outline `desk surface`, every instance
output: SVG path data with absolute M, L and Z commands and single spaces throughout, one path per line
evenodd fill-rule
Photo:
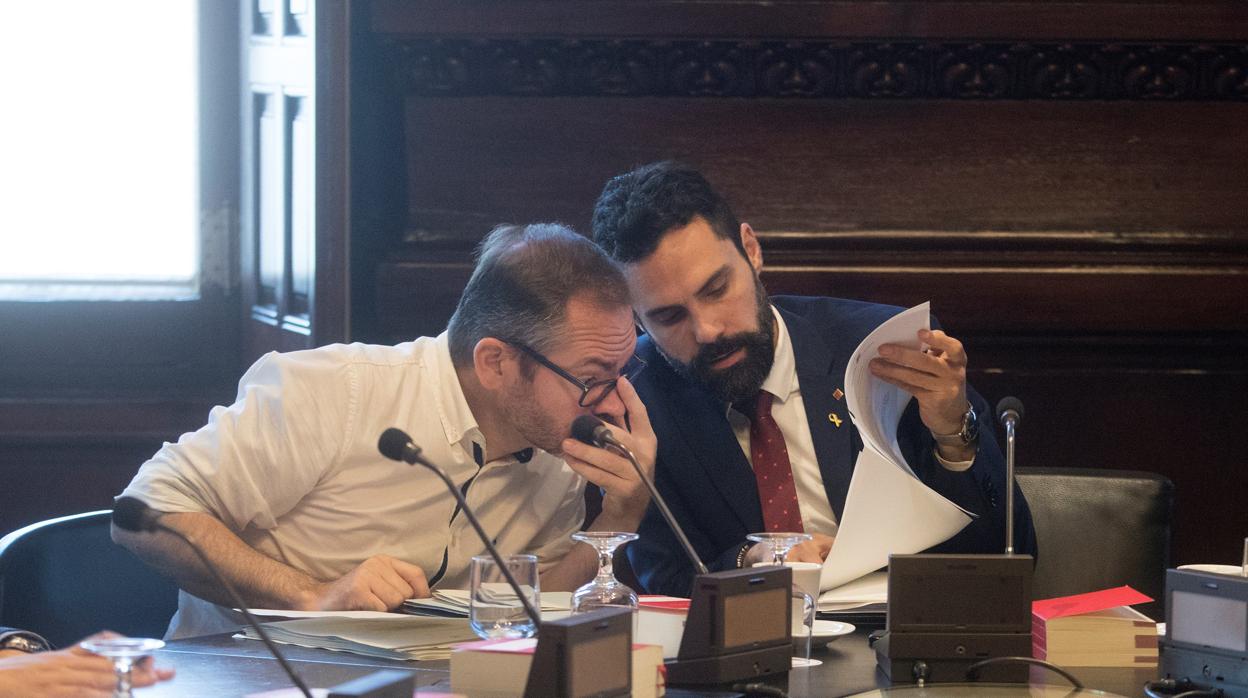
M 160 665 L 176 667 L 177 676 L 172 682 L 136 691 L 138 697 L 223 698 L 291 686 L 289 681 L 261 643 L 221 635 L 172 642 L 156 654 Z M 843 696 L 889 685 L 877 669 L 874 654 L 867 644 L 865 631 L 860 630 L 854 634 L 841 638 L 811 655 L 824 663 L 818 667 L 790 671 L 788 692 L 793 698 Z M 285 655 L 310 687 L 327 687 L 364 675 L 380 667 L 408 669 L 416 674 L 418 687 L 449 691 L 449 667 L 447 661 L 403 662 L 377 659 L 346 653 L 282 646 Z M 1127 696 L 1141 696 L 1144 682 L 1155 677 L 1155 671 L 1138 669 L 1079 669 L 1071 670 L 1090 688 L 1096 688 Z M 1046 680 L 1043 670 L 1033 668 L 1032 681 Z M 669 696 L 687 696 L 698 694 L 671 689 Z M 1050 674 L 1047 682 L 1061 684 L 1061 678 Z

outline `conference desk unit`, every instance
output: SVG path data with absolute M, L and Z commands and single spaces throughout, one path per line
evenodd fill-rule
M 289 687 L 290 682 L 260 642 L 217 635 L 171 642 L 155 654 L 159 664 L 177 669 L 177 677 L 170 682 L 136 691 L 138 697 L 221 698 Z M 867 632 L 861 629 L 811 654 L 824 663 L 817 667 L 797 669 L 790 671 L 788 693 L 795 698 L 843 696 L 890 685 L 877 667 L 875 656 L 867 642 Z M 408 662 L 378 659 L 353 654 L 282 645 L 283 652 L 310 687 L 329 687 L 383 668 L 399 668 L 414 672 L 418 689 L 449 692 L 449 661 Z M 1071 670 L 1088 686 L 1126 696 L 1142 696 L 1144 682 L 1156 677 L 1156 669 L 1078 669 Z M 732 696 L 730 692 L 703 692 L 669 688 L 668 695 L 675 698 L 703 695 Z M 1062 685 L 1066 683 L 1058 676 L 1033 668 L 1032 681 Z

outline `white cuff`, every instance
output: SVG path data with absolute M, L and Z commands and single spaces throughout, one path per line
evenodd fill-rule
M 940 455 L 938 447 L 933 447 L 933 454 L 942 467 L 951 472 L 962 472 L 967 470 L 974 464 L 974 458 L 967 461 L 951 461 L 947 460 Z

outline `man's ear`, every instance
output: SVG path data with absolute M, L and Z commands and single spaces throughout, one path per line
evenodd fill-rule
M 495 391 L 500 390 L 506 381 L 508 371 L 515 370 L 508 365 L 514 363 L 515 355 L 514 349 L 497 338 L 489 337 L 484 337 L 475 344 L 473 354 L 474 372 L 481 385 L 488 390 Z
M 763 259 L 761 246 L 754 231 L 748 223 L 741 223 L 740 230 L 741 241 L 744 249 L 747 260 L 756 274 L 760 271 L 763 264 Z

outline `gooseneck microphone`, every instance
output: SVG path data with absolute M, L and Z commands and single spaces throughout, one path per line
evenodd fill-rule
M 160 519 L 164 513 L 151 509 L 146 503 L 132 497 L 122 497 L 116 500 L 111 521 L 120 529 L 133 532 L 153 532 L 162 531 L 173 535 L 181 540 L 191 549 L 229 595 L 249 624 L 256 632 L 292 682 L 306 698 L 312 698 L 312 694 L 307 686 L 289 664 L 262 626 L 248 609 L 245 603 L 232 584 L 225 579 L 218 569 L 202 551 L 198 545 L 182 532 L 161 523 Z
M 449 477 L 439 467 L 423 457 L 421 449 L 413 443 L 411 437 L 401 429 L 391 427 L 382 433 L 378 442 L 378 448 L 382 455 L 394 460 L 422 466 L 436 474 L 444 483 L 449 491 L 456 499 L 460 508 L 474 529 L 506 580 L 513 590 L 536 628 L 542 627 L 540 614 L 523 591 L 490 538 L 486 533 L 466 501 L 464 495 Z
M 618 441 L 603 421 L 592 415 L 585 414 L 578 417 L 572 422 L 571 431 L 573 438 L 586 444 L 611 451 L 629 460 L 648 489 L 654 502 L 670 528 L 676 536 L 685 552 L 698 574 L 708 574 L 708 569 L 697 555 L 683 530 L 678 523 L 658 491 L 652 479 L 646 475 L 631 450 Z
M 1006 541 L 1005 554 L 1014 555 L 1014 499 L 1015 477 L 1015 430 L 1023 415 L 1023 405 L 1017 397 L 1008 396 L 997 402 L 996 413 L 998 420 L 1005 430 L 1006 436 Z

